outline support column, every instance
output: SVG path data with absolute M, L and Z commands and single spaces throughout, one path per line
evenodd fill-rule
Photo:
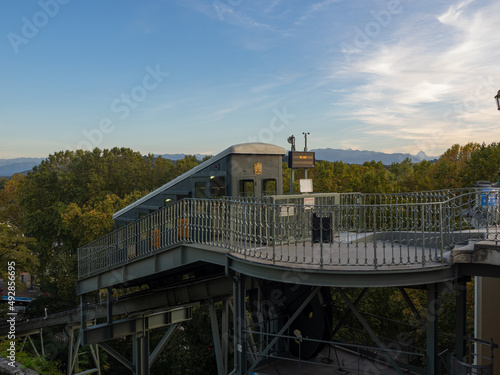
M 107 329 L 106 338 L 110 338 L 113 337 L 113 331 L 112 333 L 113 328 L 112 323 L 113 323 L 113 319 L 112 298 L 112 289 L 107 287 L 106 292 L 106 299 L 107 307 L 106 305 L 107 313 L 107 325 L 108 325 Z
M 244 331 L 246 328 L 246 307 L 245 302 L 246 296 L 245 283 L 244 281 L 245 275 L 237 274 L 234 280 L 233 287 L 234 311 L 234 368 L 231 374 L 237 374 L 244 375 L 246 372 L 247 363 L 246 362 L 246 335 Z
M 429 284 L 427 287 L 427 321 L 426 319 L 427 346 L 426 357 L 427 355 L 426 372 L 427 375 L 433 375 L 437 374 L 439 361 L 438 360 L 438 320 L 439 300 L 437 284 Z
M 223 365 L 227 375 L 228 367 L 228 359 L 229 337 L 228 338 L 229 331 L 229 301 L 224 299 L 222 307 L 222 343 Z
M 223 363 L 223 355 L 220 336 L 219 331 L 217 315 L 215 304 L 213 300 L 214 299 L 210 299 L 209 304 L 210 314 L 212 333 L 216 359 L 218 375 L 224 375 L 227 373 L 225 369 Z
M 144 331 L 133 335 L 133 355 L 134 375 L 149 375 L 149 335 L 148 331 Z
M 83 334 L 82 337 L 82 344 L 86 346 L 86 338 L 85 331 L 87 327 L 86 302 L 86 296 L 87 295 L 83 294 L 80 296 L 80 300 L 81 308 L 80 306 L 81 322 L 81 329 Z
M 466 304 L 467 299 L 466 282 L 465 278 L 461 278 L 457 280 L 455 293 L 456 291 L 456 346 L 455 355 L 458 360 L 462 361 L 464 356 L 466 352 L 466 317 L 467 313 Z

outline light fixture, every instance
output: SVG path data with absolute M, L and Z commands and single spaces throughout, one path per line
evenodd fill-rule
M 496 99 L 497 107 L 498 110 L 500 110 L 500 89 L 497 94 L 494 98 Z

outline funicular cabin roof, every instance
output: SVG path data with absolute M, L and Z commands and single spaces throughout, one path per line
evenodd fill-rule
M 282 155 L 286 154 L 286 150 L 284 148 L 271 144 L 257 142 L 234 145 L 228 148 L 197 166 L 174 179 L 119 211 L 113 215 L 113 220 L 121 219 L 119 218 L 132 210 L 140 207 L 159 195 L 174 187 L 176 185 L 202 171 L 206 168 L 231 155 Z

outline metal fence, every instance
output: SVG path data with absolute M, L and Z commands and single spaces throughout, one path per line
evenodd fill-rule
M 155 212 L 80 248 L 78 252 L 79 278 L 84 278 L 183 243 L 194 243 L 210 245 L 228 250 L 236 256 L 260 262 L 295 264 L 299 266 L 330 267 L 353 266 L 377 268 L 384 267 L 418 266 L 446 262 L 447 251 L 457 244 L 464 243 L 470 239 L 498 239 L 499 203 L 499 189 L 460 189 L 402 194 L 329 194 L 288 197 L 267 197 L 259 200 L 226 198 L 219 200 L 185 199 Z

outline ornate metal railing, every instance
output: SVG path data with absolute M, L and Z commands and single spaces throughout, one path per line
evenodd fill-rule
M 351 266 L 366 268 L 417 266 L 447 262 L 447 251 L 455 245 L 471 239 L 498 239 L 499 207 L 500 202 L 497 189 L 459 189 L 405 194 L 324 194 L 312 201 L 311 196 L 290 198 L 240 199 L 235 201 L 228 198 L 217 200 L 185 199 L 155 212 L 78 249 L 79 278 L 85 278 L 184 243 L 204 244 L 226 249 L 236 256 L 250 260 L 279 264 L 293 263 L 300 266 L 321 268 Z

